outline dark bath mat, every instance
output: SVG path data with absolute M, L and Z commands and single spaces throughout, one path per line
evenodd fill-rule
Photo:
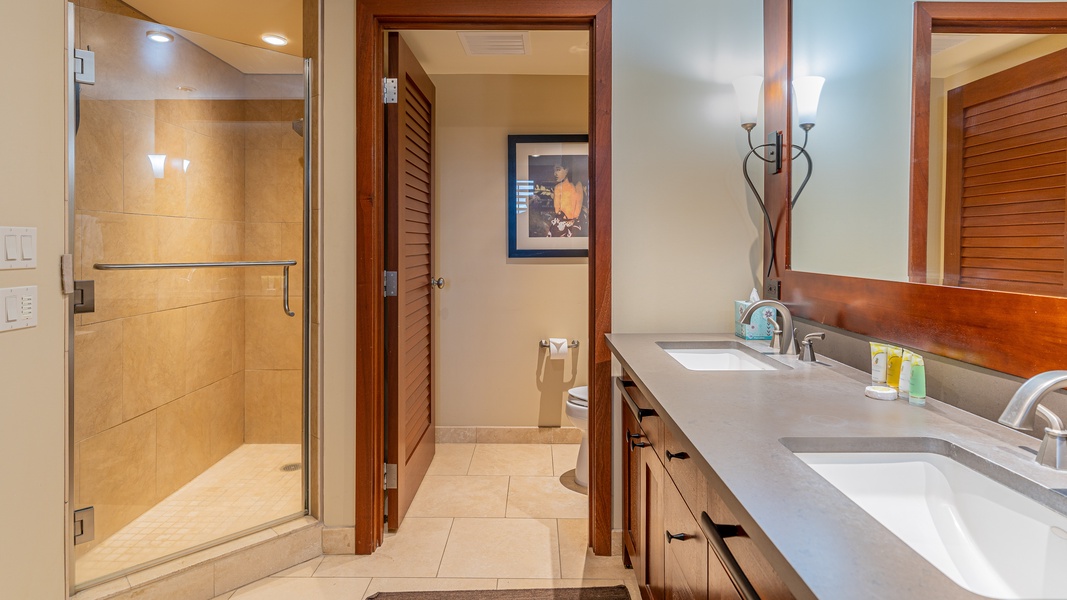
M 538 589 L 498 590 L 427 591 L 423 592 L 379 592 L 367 598 L 377 600 L 631 600 L 625 585 L 609 587 L 566 588 Z

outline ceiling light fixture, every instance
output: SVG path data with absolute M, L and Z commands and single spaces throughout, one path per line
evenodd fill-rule
M 156 30 L 151 30 L 146 32 L 146 37 L 153 42 L 162 43 L 168 43 L 174 41 L 174 37 L 172 34 Z
M 275 46 L 284 46 L 288 44 L 289 40 L 285 37 L 279 34 L 266 33 L 261 36 L 262 41 Z

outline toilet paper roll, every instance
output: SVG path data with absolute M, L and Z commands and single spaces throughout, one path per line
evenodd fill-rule
M 568 341 L 566 338 L 549 338 L 550 360 L 558 360 L 566 358 L 569 352 Z

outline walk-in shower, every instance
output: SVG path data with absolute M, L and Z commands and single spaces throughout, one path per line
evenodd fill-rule
M 84 300 L 71 317 L 72 370 L 70 441 L 72 511 L 92 506 L 93 539 L 73 546 L 75 590 L 302 515 L 307 512 L 307 372 L 308 208 L 307 73 L 304 59 L 236 44 L 107 11 L 70 7 L 71 62 L 84 72 L 71 79 L 72 201 L 69 222 L 75 277 Z

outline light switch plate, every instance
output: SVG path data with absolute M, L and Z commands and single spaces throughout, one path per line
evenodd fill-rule
M 0 306 L 4 312 L 0 316 L 0 332 L 37 326 L 37 287 L 32 285 L 27 287 L 7 288 L 0 289 Z M 12 297 L 17 313 L 14 321 L 8 321 L 7 308 L 12 301 L 8 299 Z
M 37 267 L 37 228 L 27 227 L 0 227 L 0 238 L 4 243 L 0 251 L 0 270 L 25 269 L 32 269 Z

